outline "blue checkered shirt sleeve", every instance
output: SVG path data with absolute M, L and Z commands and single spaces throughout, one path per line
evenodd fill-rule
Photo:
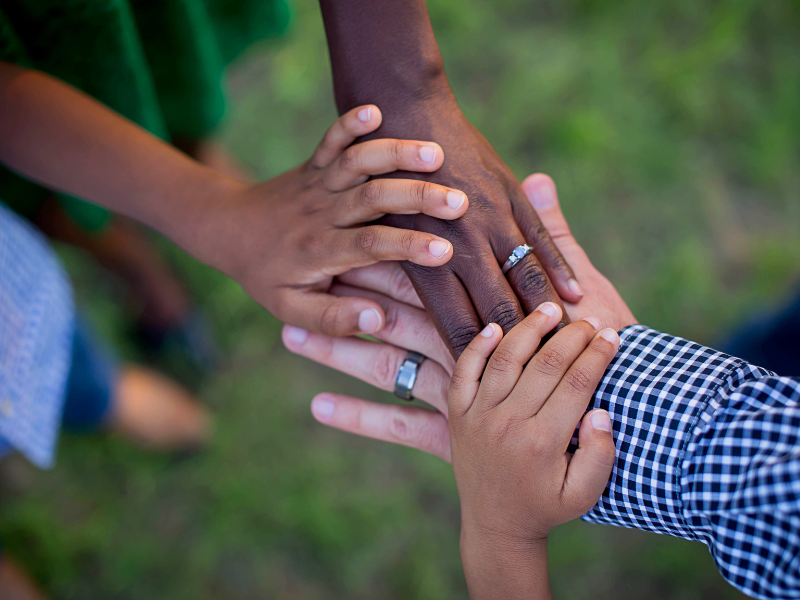
M 587 521 L 635 528 L 706 543 L 722 575 L 736 587 L 755 598 L 800 599 L 800 380 L 781 376 L 698 344 L 637 325 L 622 330 L 620 351 L 609 368 L 594 397 L 592 408 L 605 408 L 612 417 L 617 456 L 610 482 L 597 505 L 583 518 Z

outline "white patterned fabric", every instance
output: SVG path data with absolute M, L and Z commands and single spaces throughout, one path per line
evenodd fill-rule
M 706 543 L 722 575 L 734 586 L 755 598 L 800 599 L 800 379 L 779 376 L 738 359 L 688 341 L 637 325 L 622 330 L 620 349 L 597 390 L 591 408 L 605 408 L 612 417 L 617 456 L 610 482 L 597 505 L 583 518 L 587 521 L 635 528 Z
M 74 312 L 70 285 L 55 255 L 38 232 L 0 203 L 0 440 L 21 452 L 37 466 L 44 468 L 52 465 L 61 418 L 65 387 L 70 365 Z

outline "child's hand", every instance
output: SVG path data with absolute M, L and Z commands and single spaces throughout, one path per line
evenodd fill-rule
M 463 192 L 431 183 L 408 179 L 368 180 L 370 176 L 396 171 L 432 172 L 442 166 L 443 150 L 435 143 L 403 140 L 379 139 L 350 146 L 360 136 L 376 130 L 381 122 L 381 114 L 376 106 L 361 106 L 345 114 L 330 128 L 310 161 L 261 185 L 239 187 L 221 203 L 214 203 L 201 219 L 209 229 L 199 233 L 199 239 L 218 239 L 217 255 L 200 256 L 237 280 L 247 292 L 282 321 L 307 329 L 337 336 L 376 332 L 385 324 L 385 316 L 378 302 L 362 298 L 339 298 L 327 293 L 335 275 L 383 260 L 406 260 L 432 268 L 448 262 L 453 252 L 450 242 L 432 234 L 367 224 L 386 213 L 407 214 L 422 213 L 442 219 L 456 219 L 465 213 L 469 202 Z
M 544 303 L 503 338 L 500 327 L 492 323 L 469 344 L 455 367 L 449 394 L 449 424 L 453 464 L 462 507 L 462 558 L 472 598 L 548 597 L 546 542 L 550 528 L 583 515 L 598 501 L 611 474 L 615 453 L 609 414 L 597 409 L 583 416 L 595 389 L 619 347 L 619 336 L 611 329 L 598 330 L 601 323 L 592 317 L 569 324 L 539 349 L 542 338 L 558 324 L 562 310 L 554 303 Z M 566 452 L 575 429 L 580 421 L 578 447 L 573 456 Z

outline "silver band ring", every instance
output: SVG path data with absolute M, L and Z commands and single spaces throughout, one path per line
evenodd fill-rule
M 412 392 L 420 366 L 427 359 L 424 355 L 410 350 L 399 370 L 395 385 L 394 394 L 400 398 L 409 401 L 413 400 Z
M 502 273 L 506 273 L 526 256 L 533 252 L 533 248 L 526 244 L 518 246 L 514 249 L 502 268 Z

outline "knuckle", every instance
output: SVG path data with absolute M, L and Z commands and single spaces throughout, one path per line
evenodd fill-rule
M 514 440 L 513 432 L 516 427 L 516 421 L 509 418 L 502 418 L 498 419 L 489 419 L 490 423 L 486 427 L 487 433 L 494 445 L 502 446 L 506 446 Z
M 409 428 L 408 423 L 405 417 L 400 415 L 395 415 L 390 422 L 389 427 L 391 435 L 398 440 L 407 441 L 409 436 Z
M 333 301 L 324 308 L 320 316 L 320 327 L 321 331 L 329 335 L 336 335 L 339 325 L 341 317 L 341 308 L 339 304 Z
M 394 164 L 398 165 L 402 164 L 404 160 L 405 150 L 405 142 L 401 140 L 393 140 L 389 145 L 387 149 L 388 155 L 390 159 Z
M 497 348 L 489 361 L 489 368 L 500 373 L 514 373 L 520 366 L 521 361 L 514 351 L 507 348 Z
M 334 146 L 336 140 L 336 136 L 335 125 L 327 130 L 323 136 L 318 148 L 323 150 Z
M 381 333 L 388 339 L 399 339 L 403 337 L 404 329 L 404 323 L 398 305 L 389 302 L 384 308 L 385 318 L 385 324 Z
M 399 242 L 400 248 L 405 255 L 411 255 L 415 248 L 418 235 L 416 231 L 406 230 L 400 237 Z
M 361 253 L 369 255 L 373 254 L 376 249 L 378 242 L 378 237 L 375 231 L 371 228 L 363 228 L 355 235 L 355 246 Z
M 405 272 L 399 269 L 392 277 L 390 284 L 390 292 L 395 299 L 400 299 L 412 298 L 415 292 L 413 285 Z
M 377 352 L 373 360 L 372 372 L 380 386 L 384 389 L 392 389 L 398 374 L 400 366 L 398 361 L 399 357 L 388 348 L 383 348 Z
M 532 264 L 521 273 L 518 280 L 518 287 L 520 294 L 529 297 L 539 297 L 545 294 L 550 289 L 550 283 L 546 274 L 538 265 Z
M 416 441 L 415 446 L 421 449 L 429 451 L 439 451 L 448 445 L 448 441 L 445 427 L 437 427 L 430 423 L 425 423 L 415 429 L 413 437 Z
M 349 148 L 342 153 L 339 160 L 341 168 L 346 171 L 357 171 L 361 162 L 360 151 L 358 145 Z
M 498 303 L 489 314 L 488 322 L 492 322 L 498 324 L 504 331 L 508 331 L 521 320 L 520 310 L 514 300 L 508 299 Z
M 373 207 L 379 204 L 383 193 L 383 183 L 379 180 L 373 180 L 360 185 L 360 198 L 362 205 L 369 207 Z
M 477 327 L 470 325 L 459 325 L 449 326 L 445 325 L 444 332 L 447 339 L 456 356 L 460 356 L 475 337 L 480 331 Z
M 450 381 L 449 391 L 459 393 L 467 387 L 468 383 L 468 379 L 463 373 L 460 369 L 456 369 L 452 375 Z
M 585 352 L 591 354 L 593 360 L 602 361 L 607 361 L 610 355 L 613 355 L 614 347 L 609 343 L 604 340 L 594 339 Z
M 566 363 L 566 356 L 562 349 L 557 346 L 546 346 L 537 353 L 535 360 L 536 368 L 539 373 L 548 376 L 552 376 L 561 373 Z
M 427 201 L 432 200 L 438 190 L 438 186 L 430 182 L 420 182 L 414 186 L 414 190 L 412 195 L 412 199 L 416 208 L 420 209 L 425 205 Z
M 567 374 L 566 381 L 567 385 L 574 391 L 577 393 L 585 393 L 592 387 L 591 383 L 592 379 L 588 370 L 582 367 L 575 367 Z

